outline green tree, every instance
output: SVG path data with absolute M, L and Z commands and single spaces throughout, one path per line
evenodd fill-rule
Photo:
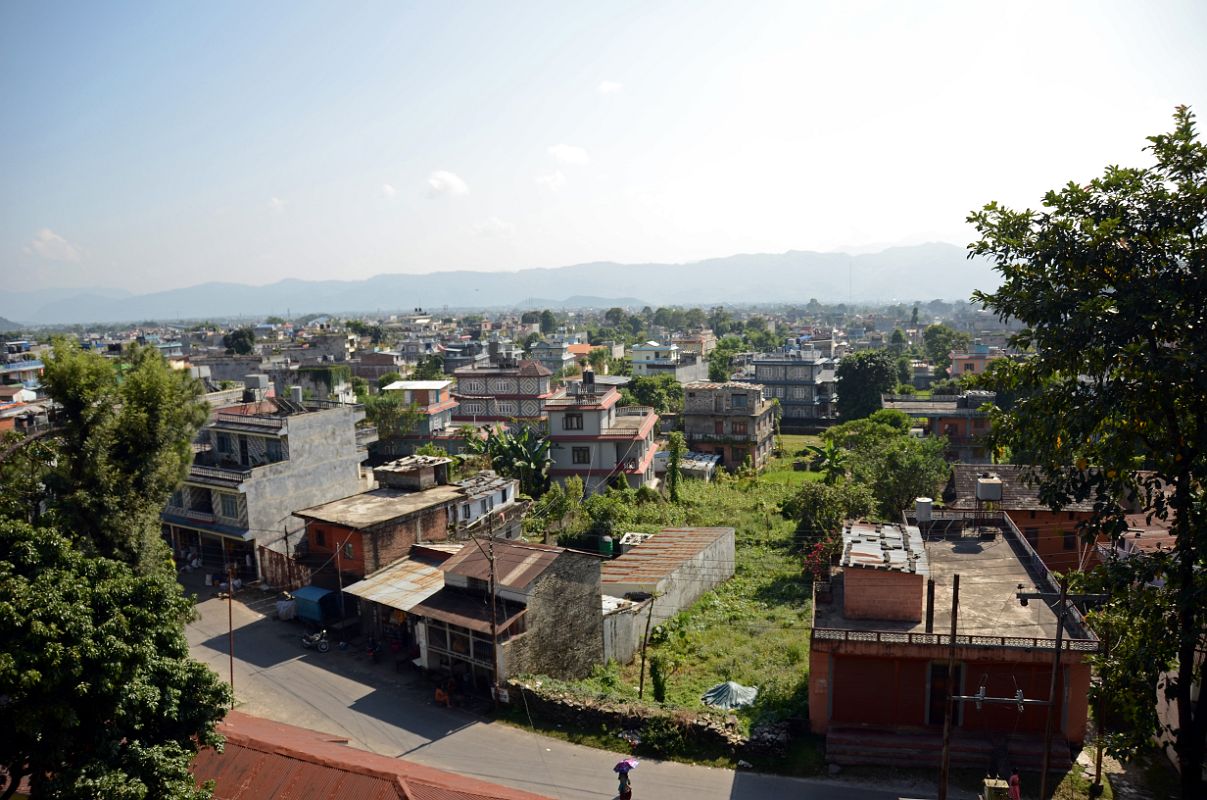
M 683 453 L 686 449 L 685 439 L 681 432 L 675 431 L 669 435 L 668 456 L 666 479 L 669 499 L 676 503 L 680 501 L 680 491 L 682 480 L 681 461 Z
M 937 369 L 946 370 L 951 364 L 950 354 L 953 350 L 957 351 L 966 349 L 971 341 L 969 334 L 957 331 L 944 324 L 934 324 L 927 327 L 923 332 L 923 343 L 925 352 L 930 363 Z
M 42 500 L 48 509 L 46 520 L 79 539 L 81 548 L 145 568 L 156 568 L 165 554 L 158 518 L 169 496 L 182 482 L 192 461 L 191 441 L 209 413 L 201 395 L 201 384 L 183 371 L 170 369 L 155 348 L 134 347 L 119 365 L 68 340 L 58 340 L 44 366 L 43 385 L 58 406 L 59 431 L 48 455 Z
M 236 354 L 245 355 L 253 352 L 255 341 L 255 336 L 253 328 L 249 327 L 243 327 L 234 330 L 224 335 L 222 341 L 224 347 L 228 350 Z
M 782 505 L 781 512 L 786 518 L 796 521 L 801 532 L 808 538 L 824 538 L 840 531 L 845 520 L 869 517 L 873 512 L 875 505 L 874 497 L 868 487 L 852 483 L 833 485 L 807 481 Z
M 413 379 L 418 380 L 439 380 L 445 378 L 443 358 L 438 354 L 432 354 L 423 358 L 416 367 L 413 373 Z
M 270 315 L 265 320 L 266 324 L 275 325 L 284 325 L 288 322 L 283 318 L 279 316 L 274 315 Z
M 595 348 L 589 352 L 587 360 L 594 371 L 599 372 L 605 370 L 611 357 L 609 350 L 605 348 Z
M 384 374 L 378 378 L 377 384 L 379 391 L 392 383 L 402 380 L 402 377 L 400 373 L 391 371 Z
M 817 469 L 823 474 L 823 482 L 828 485 L 833 485 L 846 477 L 849 461 L 848 452 L 831 439 L 820 446 L 810 444 L 806 449 L 814 456 Z
M 853 460 L 852 473 L 855 480 L 869 487 L 876 498 L 880 515 L 885 519 L 898 520 L 903 510 L 910 506 L 918 496 L 934 497 L 942 482 L 946 479 L 950 469 L 944 457 L 946 439 L 941 437 L 920 439 L 900 433 L 873 451 L 862 451 Z
M 182 625 L 193 609 L 169 570 L 140 574 L 124 562 L 86 555 L 53 528 L 35 528 L 25 523 L 0 519 L 0 634 L 5 644 L 0 660 L 0 694 L 5 708 L 0 718 L 0 758 L 12 781 L 3 795 L 8 798 L 21 778 L 30 779 L 33 797 L 88 798 L 205 798 L 210 794 L 197 788 L 188 768 L 198 748 L 221 742 L 214 729 L 230 702 L 229 690 L 209 668 L 190 659 Z
M 864 351 L 843 357 L 836 371 L 839 415 L 845 420 L 858 419 L 869 415 L 881 407 L 881 395 L 892 391 L 897 383 L 897 373 L 894 360 L 884 351 Z
M 527 325 L 535 323 L 540 323 L 541 319 L 541 312 L 535 311 L 527 311 L 522 313 L 521 318 L 521 323 Z
M 365 416 L 377 429 L 379 438 L 386 441 L 401 438 L 413 432 L 417 427 L 423 416 L 417 404 L 406 402 L 404 393 L 400 391 L 387 391 L 364 398 Z
M 671 376 L 667 375 L 643 376 L 633 377 L 626 388 L 628 395 L 638 404 L 653 407 L 658 414 L 678 413 L 682 408 L 684 395 L 682 385 Z
M 1087 541 L 1103 533 L 1116 538 L 1127 530 L 1123 498 L 1150 517 L 1167 521 L 1176 540 L 1173 550 L 1156 558 L 1134 557 L 1111 566 L 1121 572 L 1114 613 L 1147 636 L 1123 637 L 1109 657 L 1097 659 L 1104 687 L 1127 692 L 1113 700 L 1128 709 L 1129 731 L 1113 728 L 1112 744 L 1122 752 L 1148 742 L 1159 728 L 1152 707 L 1157 669 L 1146 669 L 1139 687 L 1124 673 L 1140 660 L 1177 668 L 1162 690 L 1178 709 L 1174 747 L 1180 762 L 1183 798 L 1199 797 L 1207 733 L 1207 704 L 1193 702 L 1193 688 L 1203 682 L 1203 663 L 1196 655 L 1207 626 L 1207 448 L 1207 361 L 1204 357 L 1207 259 L 1207 147 L 1198 139 L 1193 114 L 1183 106 L 1176 111 L 1173 132 L 1149 138 L 1154 165 L 1143 168 L 1110 167 L 1095 180 L 1072 182 L 1045 195 L 1042 210 L 1013 210 L 992 202 L 969 217 L 981 237 L 969 247 L 973 255 L 990 258 L 1004 279 L 997 291 L 975 293 L 974 299 L 1003 319 L 1016 319 L 1024 325 L 1011 344 L 1035 355 L 1006 364 L 996 375 L 997 384 L 1018 396 L 1013 411 L 994 418 L 994 440 L 1028 456 L 1035 469 L 1041 499 L 1055 509 L 1074 501 L 1093 501 L 1094 512 L 1082 529 Z M 1151 573 L 1162 579 L 1159 591 L 1145 583 Z
M 918 305 L 914 305 L 912 309 L 910 321 L 910 328 L 916 328 L 918 323 L 919 313 Z
M 605 312 L 604 317 L 607 324 L 612 327 L 616 327 L 623 323 L 626 316 L 625 309 L 618 307 L 612 307 Z
M 529 428 L 525 427 L 514 433 L 503 430 L 492 430 L 485 439 L 475 438 L 467 442 L 472 452 L 488 457 L 492 466 L 499 474 L 519 480 L 522 492 L 534 498 L 540 497 L 549 486 L 548 469 L 551 459 L 549 453 L 550 442 Z
M 895 328 L 890 337 L 888 348 L 893 355 L 898 355 L 905 351 L 907 344 L 904 332 L 899 328 Z
M 545 309 L 540 314 L 539 320 L 541 333 L 546 335 L 555 332 L 557 328 L 557 321 L 555 316 L 551 310 Z

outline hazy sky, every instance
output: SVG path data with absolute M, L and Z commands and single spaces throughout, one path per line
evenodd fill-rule
M 551 266 L 597 260 L 686 261 L 741 252 L 855 248 L 933 240 L 967 243 L 966 213 L 990 199 L 1035 206 L 1046 189 L 1098 174 L 1107 163 L 1144 164 L 1144 136 L 1168 130 L 1174 105 L 1191 104 L 1207 128 L 1207 7 L 1203 2 L 777 2 L 324 2 L 9 2 L 0 3 L 0 276 L 8 289 L 101 284 L 145 291 L 221 279 L 263 284 L 285 278 L 360 278 L 380 273 Z

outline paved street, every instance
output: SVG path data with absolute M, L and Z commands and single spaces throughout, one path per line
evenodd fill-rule
M 235 688 L 241 711 L 348 738 L 351 744 L 381 754 L 395 756 L 567 800 L 609 800 L 616 795 L 611 767 L 622 755 L 552 740 L 501 724 L 488 722 L 466 711 L 436 707 L 426 683 L 411 674 L 396 674 L 390 664 L 372 664 L 364 652 L 333 649 L 325 655 L 299 647 L 300 625 L 272 620 L 270 601 L 246 606 L 237 600 L 232 606 L 235 630 Z M 634 774 L 635 797 L 751 800 L 774 797 L 891 800 L 901 796 L 927 796 L 916 788 L 897 792 L 830 781 L 793 779 L 645 759 Z M 221 599 L 207 599 L 199 603 L 200 618 L 187 627 L 192 655 L 215 669 L 222 678 L 229 677 L 227 603 Z M 210 590 L 189 586 L 207 598 Z

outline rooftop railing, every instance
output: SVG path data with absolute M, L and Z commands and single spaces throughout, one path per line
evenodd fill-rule
M 812 633 L 813 640 L 873 643 L 950 646 L 951 634 L 838 629 L 830 628 L 815 628 Z M 962 635 L 957 634 L 955 638 L 956 647 L 1000 648 L 1055 651 L 1057 640 L 1049 638 L 1008 636 Z M 1060 644 L 1062 652 L 1097 653 L 1101 648 L 1101 643 L 1096 639 L 1084 639 L 1065 637 Z

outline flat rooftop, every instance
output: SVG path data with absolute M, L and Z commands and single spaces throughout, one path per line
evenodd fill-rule
M 839 566 L 880 569 L 924 575 L 928 575 L 928 557 L 919 529 L 914 526 L 905 526 L 894 524 L 879 524 L 864 522 L 850 522 L 845 525 L 842 533 L 843 549 Z
M 960 575 L 958 635 L 1036 638 L 1056 638 L 1057 617 L 1044 602 L 1033 600 L 1024 608 L 1015 596 L 1021 583 L 1026 591 L 1033 591 L 1038 579 L 1019 559 L 1008 540 L 1000 532 L 991 541 L 972 538 L 928 540 L 924 544 L 931 577 L 935 582 L 934 634 L 950 633 L 953 576 Z M 815 605 L 815 628 L 925 633 L 925 621 L 916 622 L 864 619 L 847 620 L 843 615 L 843 598 L 840 580 L 834 580 L 832 602 Z M 1071 636 L 1066 626 L 1065 637 Z
M 294 516 L 356 529 L 365 529 L 463 498 L 464 494 L 460 487 L 452 485 L 440 485 L 425 490 L 413 491 L 385 488 L 380 488 L 310 508 L 294 512 Z

